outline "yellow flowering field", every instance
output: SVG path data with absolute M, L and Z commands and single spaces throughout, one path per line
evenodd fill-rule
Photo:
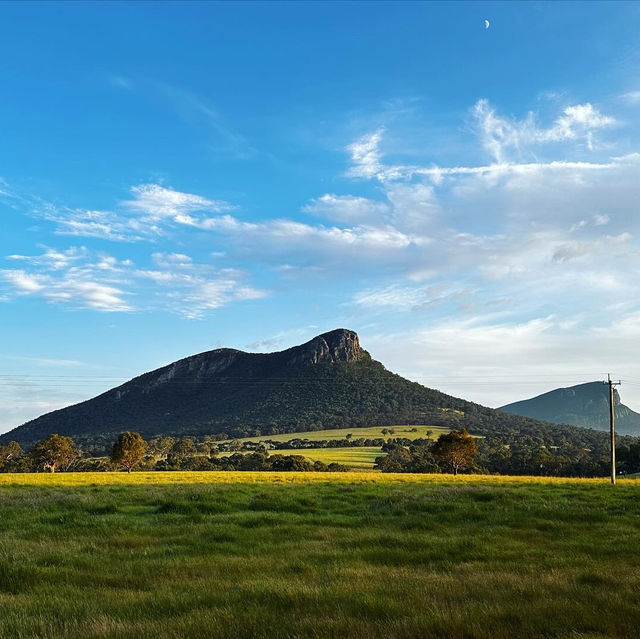
M 235 471 L 177 471 L 157 472 L 137 472 L 53 473 L 10 473 L 0 474 L 0 485 L 51 486 L 131 485 L 144 484 L 156 485 L 177 484 L 226 484 L 230 483 L 269 484 L 349 483 L 400 484 L 408 483 L 472 485 L 531 484 L 609 484 L 608 478 L 577 478 L 487 475 L 472 475 L 426 474 L 364 472 L 351 471 L 334 473 L 318 472 L 257 472 Z M 636 482 L 636 480 L 618 480 L 622 483 Z

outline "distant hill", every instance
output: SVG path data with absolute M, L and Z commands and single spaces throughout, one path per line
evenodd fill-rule
M 526 417 L 549 421 L 560 424 L 569 424 L 601 430 L 609 430 L 609 387 L 601 382 L 591 382 L 566 388 L 556 389 L 530 399 L 509 404 L 500 408 L 502 411 Z M 616 423 L 616 431 L 621 434 L 640 435 L 640 415 L 621 403 L 617 389 L 614 393 L 614 400 Z
M 357 333 L 346 329 L 338 329 L 318 336 L 304 344 L 277 353 L 259 354 L 224 348 L 191 356 L 135 378 L 88 401 L 46 414 L 0 436 L 0 444 L 16 439 L 22 446 L 29 446 L 54 432 L 72 436 L 77 442 L 95 446 L 109 445 L 118 433 L 126 429 L 137 430 L 147 437 L 158 435 L 190 436 L 226 434 L 229 438 L 339 428 L 354 428 L 373 425 L 428 424 L 452 427 L 464 426 L 476 434 L 505 437 L 523 433 L 552 442 L 555 436 L 567 437 L 567 431 L 535 420 L 514 416 L 453 397 L 410 381 L 388 371 L 361 348 Z M 578 437 L 593 437 L 584 433 Z

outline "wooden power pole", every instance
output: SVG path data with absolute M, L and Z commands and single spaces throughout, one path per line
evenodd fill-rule
M 610 440 L 611 479 L 611 483 L 616 484 L 616 471 L 615 448 L 615 406 L 614 387 L 620 385 L 622 381 L 615 382 L 611 380 L 611 374 L 608 375 L 608 380 L 603 382 L 609 386 L 610 430 Z

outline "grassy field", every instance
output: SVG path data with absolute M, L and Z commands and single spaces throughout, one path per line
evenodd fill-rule
M 320 448 L 298 449 L 281 449 L 269 451 L 271 454 L 292 455 L 301 455 L 312 461 L 318 460 L 328 464 L 335 462 L 344 465 L 353 470 L 358 470 L 373 471 L 374 462 L 377 457 L 385 455 L 379 447 L 353 447 L 349 448 Z M 220 453 L 220 456 L 228 456 L 234 454 L 230 452 Z
M 302 432 L 238 439 L 241 443 L 247 441 L 258 442 L 269 440 L 284 442 L 297 438 L 313 441 L 345 439 L 347 434 L 352 434 L 354 439 L 361 438 L 387 438 L 401 437 L 409 439 L 425 438 L 427 431 L 431 431 L 431 439 L 435 440 L 443 433 L 449 432 L 450 429 L 437 426 L 427 426 L 399 425 L 397 426 L 383 426 Z M 354 470 L 373 470 L 374 459 L 384 454 L 380 448 L 368 447 L 347 448 L 285 449 L 272 452 L 279 454 L 300 454 L 313 461 L 319 460 L 327 464 L 334 462 L 342 464 Z M 382 433 L 382 430 L 394 430 L 393 434 L 389 433 Z
M 315 431 L 299 432 L 238 439 L 242 442 L 247 441 L 257 442 L 269 440 L 284 442 L 297 438 L 312 440 L 310 441 L 344 439 L 347 434 L 352 434 L 354 438 L 377 438 L 402 437 L 410 439 L 425 438 L 427 430 L 432 431 L 431 438 L 435 440 L 441 434 L 447 432 L 451 429 L 437 426 L 411 425 L 400 425 L 396 426 L 378 426 L 363 428 L 334 429 Z M 394 434 L 382 433 L 382 429 L 393 430 Z M 417 432 L 412 431 L 417 428 Z
M 298 449 L 287 449 L 274 451 L 275 453 L 288 455 L 301 454 L 312 461 L 321 461 L 327 464 L 334 462 L 344 465 L 355 470 L 373 470 L 374 462 L 376 458 L 384 455 L 380 448 L 372 447 L 354 447 L 352 448 L 314 448 L 302 450 Z
M 629 479 L 612 488 L 605 480 L 559 480 L 465 476 L 389 475 L 369 473 L 173 473 L 33 475 L 0 475 L 0 638 L 51 638 L 306 637 L 393 638 L 637 637 L 640 619 L 640 483 Z

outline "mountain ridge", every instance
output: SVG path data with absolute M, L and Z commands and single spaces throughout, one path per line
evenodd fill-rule
M 539 437 L 547 436 L 550 425 L 538 420 L 516 416 L 460 399 L 403 378 L 389 371 L 361 347 L 357 332 L 347 329 L 336 329 L 317 336 L 303 344 L 273 353 L 248 353 L 236 349 L 222 348 L 186 357 L 137 377 L 86 401 L 42 415 L 0 436 L 0 445 L 14 439 L 24 446 L 29 446 L 54 432 L 71 436 L 79 442 L 106 447 L 124 430 L 136 430 L 146 437 L 161 435 L 184 436 L 218 435 L 233 438 L 337 428 L 355 428 L 372 425 L 429 424 L 457 428 L 463 426 L 476 434 L 501 436 L 516 431 Z
M 587 382 L 587 383 L 555 389 L 528 399 L 501 406 L 499 410 L 516 415 L 549 421 L 558 424 L 567 424 L 593 428 L 597 430 L 609 430 L 609 388 L 604 382 Z M 621 434 L 640 435 L 640 414 L 621 403 L 619 392 L 614 389 L 614 402 L 617 432 Z

